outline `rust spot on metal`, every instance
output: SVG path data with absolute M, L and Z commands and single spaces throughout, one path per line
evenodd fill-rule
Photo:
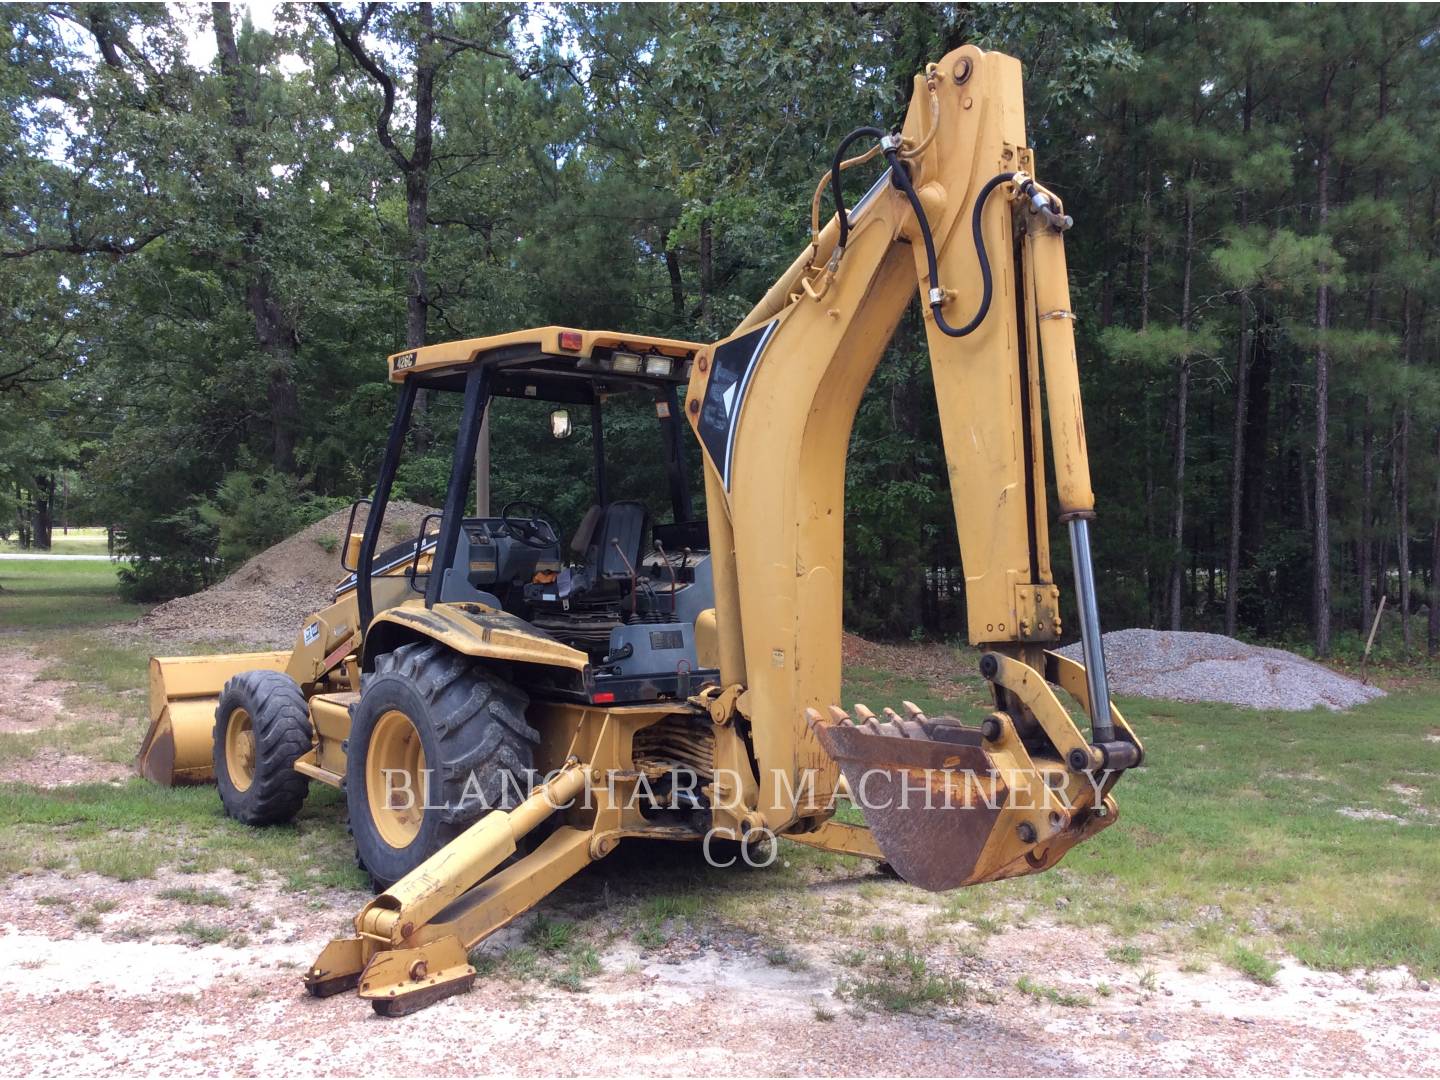
M 1009 788 L 992 770 L 988 754 L 982 749 L 980 732 L 947 720 L 901 720 L 880 724 L 871 719 L 858 726 L 842 721 L 827 722 L 812 717 L 812 726 L 823 747 L 840 766 L 885 858 L 902 878 L 919 887 L 937 892 L 957 887 L 969 881 L 1004 806 Z

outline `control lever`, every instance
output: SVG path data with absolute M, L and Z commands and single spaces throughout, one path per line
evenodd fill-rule
M 629 658 L 634 654 L 634 648 L 632 643 L 627 642 L 613 652 L 604 656 L 601 661 L 602 665 L 610 665 Z

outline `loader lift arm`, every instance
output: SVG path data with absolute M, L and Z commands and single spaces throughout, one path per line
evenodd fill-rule
M 696 642 L 721 682 L 684 702 L 645 712 L 634 707 L 556 712 L 540 745 L 564 750 L 545 784 L 519 808 L 486 816 L 359 912 L 355 936 L 333 941 L 305 977 L 316 996 L 355 987 L 383 1013 L 402 1013 L 470 985 L 466 951 L 627 836 L 698 838 L 615 806 L 612 787 L 641 779 L 638 735 L 676 721 L 711 750 L 714 775 L 703 811 L 710 834 L 741 840 L 763 833 L 890 862 L 902 877 L 926 889 L 946 889 L 1044 870 L 1116 819 L 1113 785 L 1143 757 L 1140 743 L 1108 698 L 1087 531 L 1094 514 L 1063 244 L 1070 222 L 1059 199 L 1038 183 L 1024 128 L 1020 64 L 966 45 L 920 74 L 900 133 L 860 128 L 840 146 L 820 186 L 834 194 L 837 215 L 819 229 L 817 191 L 812 242 L 730 337 L 696 354 L 682 408 L 703 450 L 715 607 L 696 618 Z M 922 291 L 932 370 L 965 578 L 969 635 L 994 696 L 994 710 L 976 727 L 921 712 L 840 708 L 844 474 L 850 432 L 862 394 L 917 287 Z M 1050 651 L 1063 632 L 1050 559 L 1044 446 L 1046 410 L 1060 514 L 1072 541 L 1084 666 Z M 880 154 L 887 167 L 853 206 L 844 199 L 844 172 Z M 537 849 L 495 874 L 521 835 L 553 815 L 561 824 Z M 860 802 L 869 828 L 834 820 L 837 796 Z M 1078 726 L 1060 693 L 1089 715 L 1088 734 Z M 553 810 L 558 796 L 579 800 L 585 809 Z M 918 789 L 927 799 L 917 807 L 903 800 Z M 846 161 L 851 145 L 875 143 Z

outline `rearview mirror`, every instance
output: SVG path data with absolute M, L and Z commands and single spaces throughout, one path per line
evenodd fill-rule
M 560 409 L 551 412 L 551 432 L 553 437 L 557 439 L 566 439 L 574 432 L 571 419 L 567 410 Z

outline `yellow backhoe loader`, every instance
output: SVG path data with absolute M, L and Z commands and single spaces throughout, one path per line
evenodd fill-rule
M 842 141 L 812 203 L 813 241 L 729 338 L 712 345 L 554 326 L 418 348 L 388 357 L 399 400 L 373 498 L 353 508 L 334 604 L 304 621 L 289 652 L 151 661 L 151 725 L 138 759 L 143 774 L 163 784 L 214 780 L 228 814 L 255 825 L 289 820 L 313 780 L 343 788 L 359 859 L 382 890 L 311 966 L 304 982 L 317 997 L 355 988 L 383 1015 L 399 1015 L 471 986 L 468 950 L 629 836 L 756 846 L 778 837 L 886 861 L 908 882 L 937 891 L 1044 870 L 1116 819 L 1110 789 L 1143 751 L 1107 691 L 1087 533 L 1093 510 L 1062 238 L 1072 219 L 1039 181 L 1025 135 L 1019 62 L 965 46 L 919 74 L 902 130 L 859 129 Z M 917 709 L 841 709 L 842 545 L 846 449 L 861 394 L 919 283 L 964 571 L 969 630 L 995 705 L 974 727 Z M 590 408 L 594 440 L 593 505 L 569 539 L 542 506 L 512 502 L 497 516 L 466 516 L 484 411 L 509 397 L 555 402 L 554 434 L 570 430 L 570 409 Z M 418 392 L 461 396 L 459 425 L 444 511 L 423 523 L 414 542 L 375 550 Z M 604 404 L 621 394 L 653 401 L 672 520 L 653 523 L 646 502 L 609 497 L 601 418 Z M 1045 411 L 1060 512 L 1071 537 L 1084 665 L 1050 651 L 1063 632 L 1049 554 Z M 687 422 L 703 460 L 705 514 L 693 515 L 685 465 Z M 886 168 L 860 199 L 846 198 L 845 172 L 880 155 Z M 865 826 L 836 820 L 840 798 L 859 806 Z M 819 205 L 828 188 L 837 213 L 821 228 Z M 1088 713 L 1088 735 L 1070 710 Z

